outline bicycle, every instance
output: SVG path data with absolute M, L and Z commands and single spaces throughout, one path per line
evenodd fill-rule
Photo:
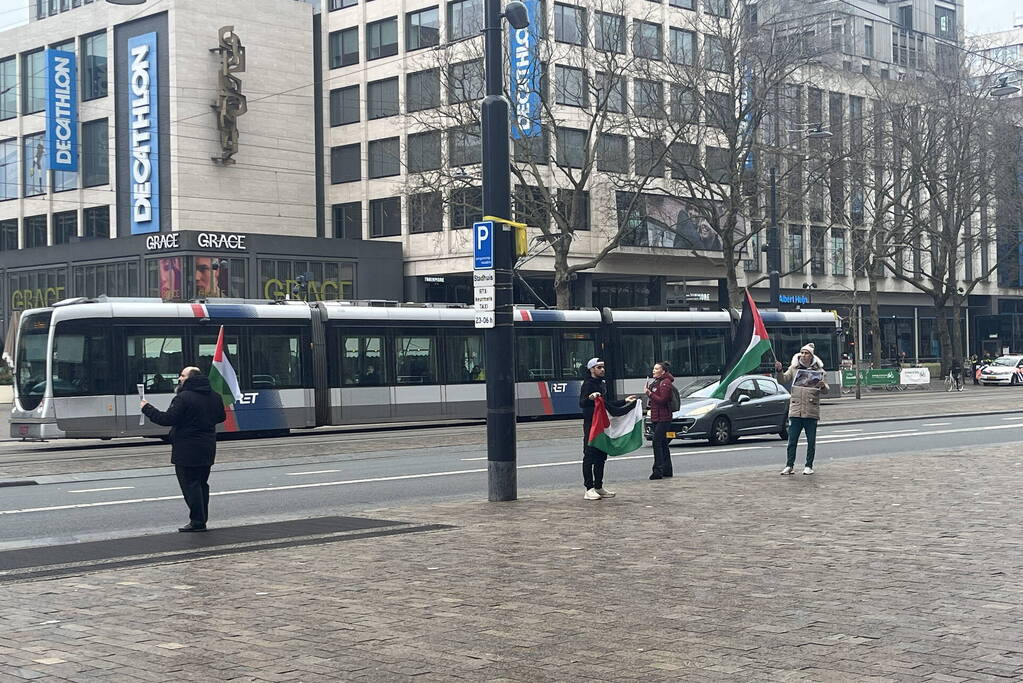
M 959 392 L 963 392 L 965 388 L 962 377 L 962 373 L 956 373 L 950 370 L 944 381 L 946 392 L 950 392 L 954 389 Z

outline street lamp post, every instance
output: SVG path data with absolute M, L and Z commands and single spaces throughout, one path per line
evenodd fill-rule
M 495 326 L 485 331 L 486 356 L 485 360 L 487 407 L 488 498 L 491 502 L 516 500 L 517 496 L 516 455 L 516 425 L 513 340 L 513 231 L 508 223 L 495 223 L 493 241 Z M 510 218 L 509 104 L 503 93 L 503 49 L 501 17 L 505 16 L 516 30 L 528 26 L 527 11 L 521 2 L 510 2 L 502 15 L 501 0 L 484 0 L 485 23 L 484 27 L 485 73 L 486 95 L 482 103 L 482 171 L 483 215 L 506 219 Z
M 779 242 L 779 229 L 777 223 L 777 203 L 776 168 L 772 166 L 770 170 L 770 223 L 768 227 L 766 253 L 767 251 L 767 265 L 769 281 L 769 291 L 770 305 L 776 309 L 780 309 L 780 288 L 781 250 Z

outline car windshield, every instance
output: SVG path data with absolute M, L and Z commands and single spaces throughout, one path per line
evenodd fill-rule
M 680 391 L 680 397 L 707 398 L 717 387 L 720 381 L 712 379 L 703 379 L 692 382 Z
M 1002 356 L 993 361 L 992 365 L 1006 366 L 1011 367 L 1015 367 L 1020 361 L 1021 357 L 1017 356 Z

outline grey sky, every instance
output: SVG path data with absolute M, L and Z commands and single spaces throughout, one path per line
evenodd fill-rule
M 1023 4 L 1012 0 L 964 0 L 965 8 L 965 26 L 968 34 L 979 34 L 1012 29 L 1013 24 L 1013 13 L 1015 9 L 1023 18 Z
M 0 31 L 27 21 L 28 17 L 28 0 L 0 0 Z

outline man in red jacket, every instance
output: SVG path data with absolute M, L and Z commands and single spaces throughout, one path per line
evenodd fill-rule
M 666 361 L 660 361 L 653 366 L 652 374 L 653 378 L 645 392 L 648 398 L 653 434 L 654 459 L 652 473 L 649 478 L 655 480 L 673 477 L 673 470 L 667 436 L 672 424 L 672 415 L 671 406 L 673 378 L 669 370 L 670 366 Z

